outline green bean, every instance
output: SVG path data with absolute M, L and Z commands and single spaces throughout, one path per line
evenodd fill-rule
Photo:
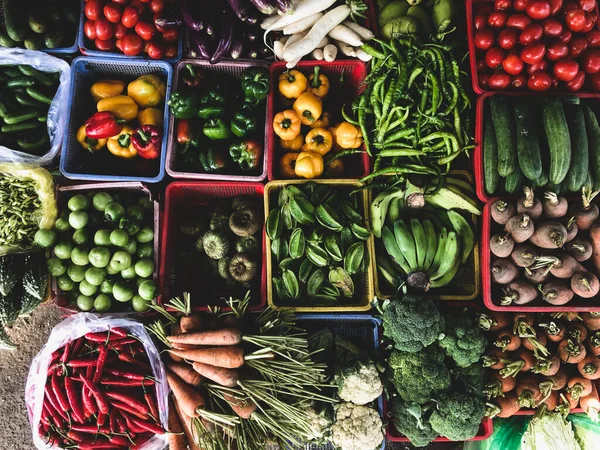
M 341 109 L 341 113 L 344 120 L 350 123 L 355 126 L 358 126 L 358 122 L 355 120 L 354 120 L 348 116 L 345 110 L 345 105 L 343 105 L 343 106 Z
M 401 167 L 394 166 L 385 168 L 375 171 L 361 179 L 360 182 L 365 182 L 382 175 L 390 175 L 413 174 L 423 174 L 436 175 L 440 172 L 432 168 L 421 166 L 414 165 L 410 164 L 406 164 Z
M 400 157 L 421 156 L 426 154 L 422 149 L 399 147 L 401 148 L 395 148 L 382 150 L 379 154 L 382 158 L 387 157 Z
M 371 152 L 369 134 L 368 134 L 365 122 L 365 116 L 364 109 L 366 105 L 366 97 L 362 96 L 359 103 L 358 118 L 359 125 L 362 133 L 367 152 L 371 157 Z

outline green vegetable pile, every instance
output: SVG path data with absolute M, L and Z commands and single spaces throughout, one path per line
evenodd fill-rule
M 334 187 L 330 184 L 308 183 L 288 185 L 280 189 L 276 198 L 270 200 L 277 205 L 271 208 L 266 224 L 266 232 L 271 242 L 271 256 L 273 271 L 273 297 L 282 304 L 292 304 L 317 305 L 354 304 L 360 301 L 358 297 L 366 281 L 370 261 L 367 243 L 371 235 L 361 210 L 360 194 L 350 193 L 351 187 Z
M 388 360 L 390 381 L 395 393 L 392 403 L 392 416 L 396 431 L 408 437 L 416 447 L 427 446 L 433 439 L 440 435 L 454 441 L 461 441 L 473 438 L 477 433 L 485 413 L 485 405 L 482 392 L 486 381 L 486 373 L 480 362 L 486 347 L 487 341 L 482 331 L 476 326 L 474 317 L 463 311 L 458 315 L 455 310 L 443 315 L 431 300 L 406 295 L 401 298 L 386 302 L 382 305 L 384 336 L 391 340 L 393 349 Z

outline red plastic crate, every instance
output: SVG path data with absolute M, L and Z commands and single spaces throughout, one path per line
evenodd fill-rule
M 320 66 L 321 72 L 329 77 L 332 88 L 329 95 L 339 81 L 339 76 L 343 73 L 345 77 L 340 103 L 329 108 L 330 113 L 339 113 L 339 110 L 345 103 L 348 109 L 354 98 L 361 94 L 364 89 L 364 83 L 367 73 L 367 67 L 365 63 L 359 60 L 337 60 L 332 62 L 320 61 L 300 61 L 295 68 L 309 76 L 315 66 Z M 267 153 L 267 172 L 269 181 L 285 179 L 279 173 L 279 161 L 280 157 L 279 142 L 279 137 L 274 134 L 273 127 L 273 119 L 277 112 L 292 108 L 283 106 L 280 100 L 278 92 L 278 77 L 287 70 L 285 61 L 279 61 L 270 65 L 270 91 L 267 103 L 266 143 Z M 344 175 L 344 179 L 359 179 L 367 175 L 370 171 L 370 159 L 366 153 L 343 158 L 345 168 L 349 168 L 354 172 L 353 176 Z
M 227 199 L 239 196 L 257 196 L 262 202 L 264 187 L 261 183 L 239 182 L 173 182 L 166 189 L 160 265 L 160 289 L 162 296 L 159 302 L 165 301 L 182 294 L 178 289 L 175 273 L 177 230 L 183 209 L 184 217 L 188 215 L 190 210 L 205 206 L 214 199 Z M 249 310 L 254 311 L 264 308 L 266 301 L 266 260 L 265 233 L 263 227 L 260 292 L 253 292 Z M 199 311 L 208 311 L 208 306 L 220 304 L 219 299 L 222 293 L 208 292 L 211 288 L 207 288 L 207 295 L 202 298 L 192 296 L 193 309 Z

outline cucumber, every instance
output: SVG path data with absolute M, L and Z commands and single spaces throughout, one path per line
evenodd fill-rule
M 542 166 L 541 151 L 534 120 L 534 115 L 532 109 L 529 104 L 521 100 L 517 100 L 513 106 L 516 128 L 516 146 L 519 165 L 524 176 L 530 180 L 537 182 L 542 174 Z
M 548 177 L 546 173 L 542 171 L 541 175 L 540 176 L 537 180 L 533 180 L 536 187 L 545 187 L 547 184 L 548 186 L 549 181 Z
M 45 32 L 47 28 L 47 23 L 45 15 L 43 9 L 39 8 L 31 7 L 29 11 L 28 19 L 29 27 L 34 33 L 41 34 Z
M 62 43 L 65 36 L 65 29 L 57 26 L 48 32 L 45 36 L 44 43 L 45 41 L 45 47 L 51 49 L 60 47 Z
M 23 44 L 26 49 L 32 50 L 36 50 L 40 49 L 44 47 L 44 40 L 42 36 L 43 35 L 35 34 L 31 34 L 25 39 Z
M 500 95 L 493 95 L 491 99 L 491 116 L 495 131 L 498 150 L 498 169 L 499 175 L 505 177 L 511 174 L 517 168 L 516 139 L 515 122 L 513 117 L 513 113 L 507 97 Z
M 594 190 L 600 179 L 600 127 L 596 116 L 588 104 L 584 104 L 582 107 L 584 113 L 586 130 L 587 130 L 588 143 L 590 167 L 590 173 Z
M 23 3 L 19 0 L 2 0 L 4 18 L 6 30 L 9 37 L 13 40 L 19 42 L 23 41 L 26 38 L 28 30 L 27 22 L 26 9 L 23 8 Z
M 498 152 L 495 131 L 491 120 L 486 121 L 484 126 L 483 149 L 483 157 L 484 179 L 485 189 L 488 194 L 494 194 L 497 192 L 499 183 L 498 164 Z
M 563 183 L 555 184 L 550 183 L 548 186 L 548 191 L 552 192 L 558 195 L 562 195 L 565 192 L 566 188 L 566 184 L 564 181 Z
M 0 32 L 0 47 L 12 48 L 18 45 L 18 42 L 17 42 L 12 39 L 4 32 Z
M 565 178 L 569 170 L 571 159 L 571 140 L 563 106 L 559 99 L 554 97 L 549 97 L 545 99 L 542 111 L 542 118 L 547 139 L 550 159 L 549 176 L 550 183 L 560 184 Z
M 519 167 L 517 166 L 514 171 L 505 178 L 505 191 L 509 194 L 513 194 L 521 190 L 526 183 L 526 179 L 522 173 Z
M 580 191 L 584 184 L 588 175 L 589 159 L 588 138 L 585 123 L 585 118 L 581 106 L 577 105 L 565 105 L 564 108 L 571 139 L 571 163 L 565 181 L 566 189 L 571 192 L 576 192 Z

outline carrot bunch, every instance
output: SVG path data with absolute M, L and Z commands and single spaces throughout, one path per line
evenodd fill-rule
M 489 312 L 480 315 L 479 326 L 492 334 L 491 344 L 484 359 L 484 365 L 492 370 L 492 380 L 486 385 L 485 393 L 489 400 L 489 415 L 505 418 L 513 416 L 521 410 L 538 409 L 557 411 L 566 415 L 570 410 L 580 407 L 594 419 L 598 417 L 600 401 L 595 383 L 600 383 L 600 313 L 557 313 L 552 315 L 527 313 L 508 313 Z

